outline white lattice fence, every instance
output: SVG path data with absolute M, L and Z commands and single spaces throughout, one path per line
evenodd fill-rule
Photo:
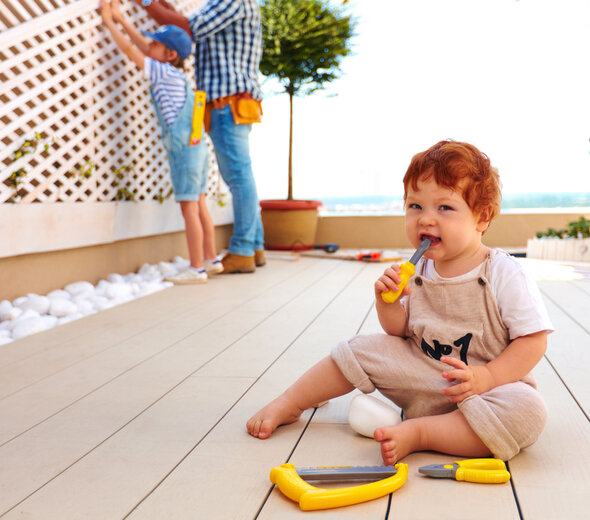
M 0 120 L 1 142 L 0 203 L 67 202 L 105 202 L 132 198 L 137 201 L 159 200 L 171 192 L 167 161 L 145 80 L 142 75 L 118 50 L 103 27 L 97 9 L 99 0 L 0 0 Z M 152 29 L 156 25 L 139 9 L 128 0 L 122 9 L 138 27 Z M 227 191 L 220 183 L 217 167 L 211 152 L 209 193 L 216 196 Z M 190 13 L 200 0 L 179 0 L 175 3 L 181 12 Z M 186 64 L 192 82 L 192 56 Z

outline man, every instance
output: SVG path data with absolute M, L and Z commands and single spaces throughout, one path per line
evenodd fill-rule
M 259 7 L 256 0 L 206 0 L 201 9 L 187 18 L 178 12 L 165 0 L 133 0 L 139 5 L 158 23 L 175 25 L 185 30 L 196 44 L 195 55 L 195 76 L 197 89 L 205 91 L 207 96 L 206 129 L 212 139 L 221 174 L 232 194 L 234 217 L 234 228 L 227 254 L 222 259 L 224 273 L 250 273 L 265 263 L 263 248 L 263 230 L 259 212 L 257 191 L 251 165 L 248 137 L 251 129 L 251 123 L 259 121 L 261 113 L 260 102 L 262 96 L 258 78 L 258 70 L 262 52 L 262 40 Z

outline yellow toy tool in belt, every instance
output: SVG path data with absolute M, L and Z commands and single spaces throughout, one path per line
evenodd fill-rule
M 191 146 L 199 144 L 202 138 L 206 101 L 206 92 L 197 90 L 195 95 L 192 119 L 192 129 L 190 139 L 190 144 Z

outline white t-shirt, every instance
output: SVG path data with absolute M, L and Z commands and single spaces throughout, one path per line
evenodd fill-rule
M 144 61 L 144 76 L 150 81 L 156 101 L 161 111 L 167 126 L 171 126 L 177 118 L 183 107 L 186 99 L 186 83 L 184 73 L 170 64 L 159 62 L 150 58 L 146 57 Z
M 554 331 L 537 284 L 517 261 L 514 257 L 499 251 L 492 258 L 490 266 L 490 286 L 498 307 L 502 321 L 508 329 L 510 340 L 526 335 L 545 330 L 549 333 Z M 424 278 L 434 281 L 444 281 L 452 278 L 441 277 L 436 271 L 433 260 L 421 259 L 426 262 L 424 273 Z M 451 279 L 453 280 L 460 280 L 464 278 L 472 278 L 481 268 L 481 264 L 467 273 Z M 415 271 L 418 272 L 420 262 Z

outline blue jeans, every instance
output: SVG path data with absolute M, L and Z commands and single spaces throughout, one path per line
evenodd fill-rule
M 257 191 L 249 152 L 249 134 L 251 130 L 251 125 L 235 125 L 229 105 L 223 108 L 211 110 L 211 123 L 209 133 L 214 145 L 217 160 L 222 178 L 229 187 L 232 195 L 233 203 L 234 222 L 233 235 L 230 241 L 229 252 L 236 255 L 253 256 L 254 250 L 263 249 L 263 231 L 259 208 Z

